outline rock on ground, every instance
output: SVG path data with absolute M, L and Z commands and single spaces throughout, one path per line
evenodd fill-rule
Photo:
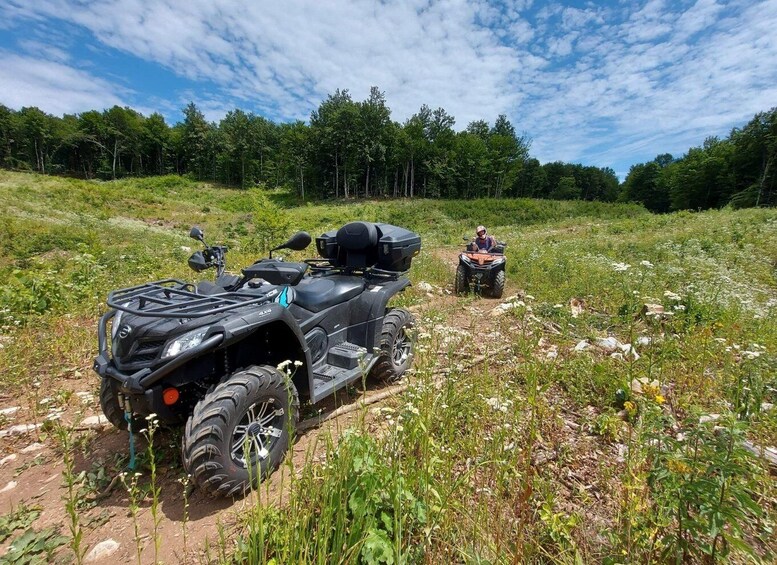
M 36 424 L 23 424 L 15 425 L 3 430 L 0 430 L 0 438 L 8 436 L 12 436 L 26 434 L 33 432 L 39 429 L 43 424 L 38 423 Z
M 95 562 L 110 556 L 118 550 L 120 544 L 114 540 L 109 538 L 99 543 L 93 547 L 85 557 L 85 562 Z
M 107 418 L 103 415 L 96 415 L 94 416 L 90 416 L 81 421 L 79 425 L 80 428 L 94 429 L 98 429 L 108 425 L 110 423 Z

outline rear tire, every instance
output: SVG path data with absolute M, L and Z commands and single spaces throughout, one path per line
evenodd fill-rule
M 454 293 L 458 295 L 464 294 L 469 291 L 469 287 L 467 279 L 467 270 L 463 265 L 459 264 L 456 270 L 454 285 Z
M 505 285 L 506 279 L 505 271 L 501 270 L 495 275 L 492 290 L 492 296 L 495 298 L 501 298 L 504 292 Z
M 275 367 L 263 365 L 236 372 L 209 392 L 196 406 L 187 422 L 183 439 L 182 454 L 184 468 L 203 491 L 212 496 L 243 496 L 279 466 L 288 450 L 299 416 L 299 403 L 296 387 Z
M 403 309 L 391 309 L 384 318 L 381 334 L 379 358 L 372 371 L 372 375 L 385 382 L 391 383 L 399 379 L 410 366 L 413 359 L 413 343 L 409 331 L 414 327 L 414 320 L 411 314 Z

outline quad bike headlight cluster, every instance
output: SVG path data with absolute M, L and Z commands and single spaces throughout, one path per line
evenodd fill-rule
M 173 357 L 185 351 L 198 346 L 203 340 L 208 330 L 208 326 L 196 329 L 186 333 L 167 343 L 164 349 L 162 356 L 163 359 Z
M 123 310 L 117 310 L 116 314 L 112 320 L 111 331 L 111 338 L 115 339 L 121 325 L 121 321 L 123 314 Z M 126 302 L 120 305 L 124 307 L 129 306 L 130 302 Z

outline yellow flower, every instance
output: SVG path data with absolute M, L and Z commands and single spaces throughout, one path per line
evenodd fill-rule
M 690 467 L 684 462 L 679 460 L 669 460 L 667 463 L 667 468 L 670 472 L 682 474 L 686 474 L 691 471 Z
M 657 394 L 655 397 L 655 402 L 660 405 L 661 404 L 665 403 L 666 398 L 661 395 L 661 394 Z

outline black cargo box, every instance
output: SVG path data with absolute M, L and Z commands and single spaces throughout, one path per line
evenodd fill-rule
M 412 259 L 419 253 L 421 246 L 421 239 L 419 235 L 403 228 L 383 223 L 355 222 L 346 226 L 356 228 L 349 231 L 356 233 L 364 232 L 366 238 L 371 233 L 377 236 L 373 245 L 365 248 L 349 237 L 347 245 L 353 249 L 344 249 L 338 242 L 338 232 L 342 230 L 334 230 L 327 232 L 316 238 L 316 244 L 317 250 L 321 257 L 328 259 L 335 267 L 349 267 L 362 268 L 366 266 L 385 270 L 401 272 L 409 270 Z
M 378 268 L 393 271 L 406 271 L 410 269 L 412 258 L 420 253 L 421 239 L 419 235 L 403 228 L 387 224 L 376 224 L 379 233 Z
M 333 261 L 337 261 L 338 251 L 338 247 L 336 238 L 337 230 L 334 230 L 327 232 L 316 238 L 316 245 L 319 255 L 323 258 Z

